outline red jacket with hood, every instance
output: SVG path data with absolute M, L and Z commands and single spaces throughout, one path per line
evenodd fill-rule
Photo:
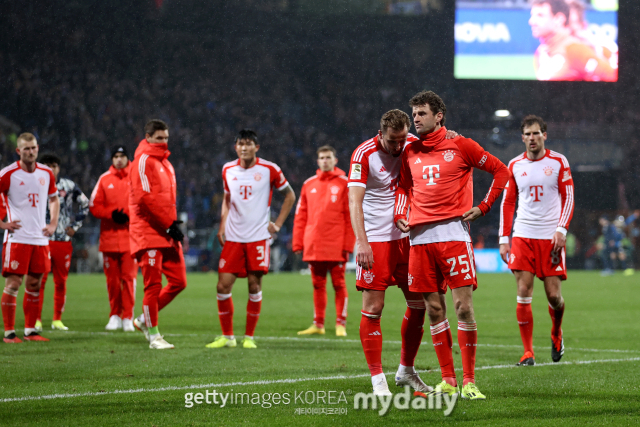
M 112 211 L 122 209 L 125 214 L 129 215 L 129 175 L 131 164 L 130 162 L 126 167 L 118 170 L 112 165 L 108 171 L 101 175 L 91 195 L 90 202 L 90 212 L 97 218 L 101 220 L 100 231 L 100 243 L 99 250 L 104 253 L 130 253 L 130 247 L 129 224 L 118 224 L 112 220 Z

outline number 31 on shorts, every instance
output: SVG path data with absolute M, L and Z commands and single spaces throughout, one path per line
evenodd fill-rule
M 451 265 L 450 276 L 454 276 L 460 273 L 466 273 L 470 271 L 469 261 L 468 259 L 468 255 L 461 255 L 456 258 L 454 257 L 446 259 L 446 262 Z M 455 271 L 457 264 L 464 266 L 459 272 Z

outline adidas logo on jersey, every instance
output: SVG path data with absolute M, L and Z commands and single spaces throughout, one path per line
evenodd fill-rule
M 559 266 L 554 270 L 557 271 L 563 271 L 563 269 L 561 265 L 557 265 Z
M 311 193 L 317 193 L 317 191 L 314 187 L 310 192 Z
M 234 177 L 233 179 L 234 181 L 237 180 L 237 177 Z
M 386 170 L 387 169 L 383 166 L 382 166 L 379 172 L 385 172 Z
M 115 188 L 114 187 L 114 186 L 115 185 L 111 184 L 106 188 L 111 189 Z
M 381 333 L 378 331 L 374 331 L 373 333 L 369 333 L 369 335 L 380 336 L 381 336 Z
M 522 172 L 524 173 L 520 176 L 522 177 L 527 176 L 527 173 L 526 172 Z
M 464 280 L 471 280 L 472 278 L 468 272 L 464 278 Z
M 22 185 L 26 185 L 25 184 L 22 180 L 20 184 L 22 187 Z
M 417 164 L 422 163 L 419 157 L 414 163 L 415 164 Z

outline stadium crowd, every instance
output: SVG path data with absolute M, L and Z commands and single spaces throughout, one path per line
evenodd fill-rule
M 64 12 L 34 1 L 29 7 L 14 6 L 1 18 L 0 33 L 9 41 L 21 37 L 21 48 L 11 47 L 0 53 L 0 146 L 3 166 L 15 159 L 15 143 L 18 133 L 28 130 L 37 136 L 42 152 L 53 151 L 62 158 L 62 174 L 76 181 L 87 195 L 110 163 L 110 148 L 120 143 L 132 149 L 143 137 L 143 126 L 149 118 L 159 117 L 170 125 L 170 148 L 178 182 L 178 212 L 188 212 L 188 228 L 210 228 L 218 221 L 222 195 L 221 166 L 234 157 L 233 142 L 239 128 L 255 128 L 262 144 L 259 155 L 280 165 L 297 194 L 306 178 L 315 173 L 315 148 L 329 143 L 338 150 L 339 166 L 345 167 L 355 146 L 376 134 L 380 114 L 391 108 L 407 109 L 408 95 L 418 89 L 431 86 L 443 96 L 449 106 L 448 123 L 456 130 L 493 127 L 493 112 L 502 106 L 499 100 L 509 99 L 513 116 L 522 117 L 534 104 L 549 121 L 582 126 L 587 123 L 608 126 L 640 124 L 637 92 L 640 82 L 632 67 L 621 68 L 621 84 L 614 86 L 597 84 L 547 103 L 558 85 L 516 82 L 492 83 L 454 80 L 451 74 L 452 48 L 446 40 L 437 46 L 414 41 L 409 31 L 398 31 L 397 23 L 429 25 L 432 31 L 447 27 L 437 17 L 401 18 L 384 16 L 335 18 L 357 25 L 332 25 L 332 20 L 316 18 L 302 22 L 294 16 L 221 7 L 217 14 L 204 13 L 198 8 L 173 16 L 169 4 L 162 15 L 134 8 L 118 10 L 103 5 L 99 12 L 80 22 Z M 640 140 L 625 141 L 624 174 L 632 182 L 627 186 L 630 204 L 639 207 Z M 496 246 L 496 225 L 477 227 L 476 236 L 485 237 L 486 246 Z M 51 12 L 35 18 L 28 8 L 40 5 Z M 476 188 L 486 188 L 491 176 L 476 175 Z M 290 218 L 280 239 L 287 246 L 291 228 Z M 378 33 L 358 31 L 368 25 L 377 25 Z M 475 199 L 484 197 L 476 190 Z

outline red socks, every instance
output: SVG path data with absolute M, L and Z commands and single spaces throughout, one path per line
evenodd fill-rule
M 363 311 L 362 312 L 360 327 L 360 337 L 366 360 L 372 377 L 373 376 L 383 373 L 381 361 L 382 345 L 382 337 L 380 325 L 380 316 Z
M 249 299 L 247 304 L 246 325 L 245 336 L 249 337 L 253 337 L 256 326 L 261 312 L 262 293 L 261 291 L 255 294 L 249 294 Z
M 452 337 L 448 320 L 446 318 L 444 321 L 430 326 L 433 344 L 441 369 L 442 379 L 452 386 L 457 386 L 453 359 L 452 354 Z
M 4 325 L 4 331 L 15 331 L 15 320 L 16 302 L 18 291 L 13 291 L 15 290 L 5 288 L 2 294 L 1 301 L 1 306 Z
M 222 331 L 222 335 L 229 337 L 233 336 L 233 321 L 234 307 L 231 293 L 227 294 L 222 294 L 218 293 L 217 295 L 218 313 Z
M 530 352 L 533 356 L 534 354 L 532 342 L 533 336 L 533 318 L 531 305 L 532 297 L 521 297 L 517 296 L 517 308 L 516 313 L 525 353 Z
M 336 319 L 336 324 L 339 324 L 346 327 L 347 312 L 348 304 L 348 292 L 345 284 L 343 283 L 341 286 L 334 283 L 335 295 Z
M 477 327 L 475 322 L 464 322 L 458 321 L 458 341 L 460 349 L 463 368 L 463 386 L 470 382 L 475 383 L 475 365 L 477 341 Z
M 38 316 L 38 320 L 41 320 L 41 316 L 44 300 L 44 293 L 46 281 L 47 279 L 48 273 L 45 272 L 42 277 L 40 285 L 39 307 Z
M 401 329 L 402 342 L 400 364 L 404 366 L 411 367 L 415 365 L 415 359 L 419 349 L 425 328 L 423 328 L 426 310 L 425 304 L 423 300 L 407 301 L 407 309 L 404 316 Z
M 61 316 L 64 311 L 66 300 L 66 280 L 59 280 L 57 283 L 54 279 L 54 306 L 53 321 L 61 320 Z M 54 277 L 55 280 L 55 274 Z
M 29 291 L 25 289 L 25 292 L 23 302 L 23 307 L 25 319 L 25 329 L 30 328 L 35 328 L 35 324 L 38 317 L 39 311 L 38 313 L 40 295 L 39 291 Z M 14 314 L 15 317 L 15 311 Z
M 551 335 L 555 337 L 558 337 L 562 335 L 561 327 L 565 306 L 563 301 L 562 307 L 558 309 L 553 309 L 549 304 L 549 311 L 551 318 L 552 322 L 552 326 Z
M 312 280 L 314 291 L 313 289 L 314 309 L 314 324 L 319 328 L 325 327 L 324 326 L 327 301 L 326 282 L 327 282 L 326 275 L 326 270 L 322 271 L 325 275 L 314 274 L 316 269 L 312 268 Z

